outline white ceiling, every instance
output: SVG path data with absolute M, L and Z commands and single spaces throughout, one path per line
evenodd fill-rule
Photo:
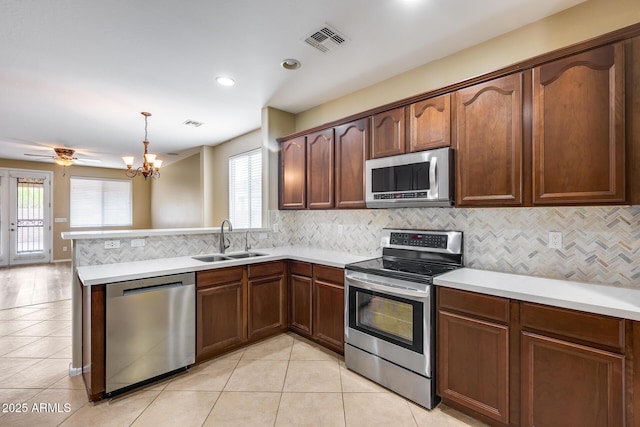
M 158 154 L 167 162 L 173 159 L 166 154 L 204 145 L 214 145 L 260 127 L 261 108 L 269 106 L 296 113 L 370 85 L 578 4 L 585 0 L 188 0 L 1 0 L 0 11 L 0 158 L 35 160 L 25 154 L 52 154 L 51 147 L 72 147 L 80 158 L 100 160 L 86 165 L 122 168 L 121 155 L 135 155 L 140 160 L 145 125 L 140 111 L 150 111 L 149 130 L 150 151 Z M 344 33 L 349 41 L 325 55 L 304 42 L 304 38 L 327 24 Z M 303 66 L 295 72 L 282 69 L 278 64 L 287 57 L 301 60 Z M 219 75 L 231 76 L 238 83 L 233 87 L 218 86 L 213 79 Z M 196 129 L 181 124 L 188 119 L 205 123 Z

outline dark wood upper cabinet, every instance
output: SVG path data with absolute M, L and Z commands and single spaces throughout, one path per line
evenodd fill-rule
M 414 103 L 409 106 L 409 151 L 413 152 L 449 146 L 451 145 L 450 128 L 451 119 L 450 106 L 450 93 Z
M 505 205 L 520 205 L 523 201 L 522 197 L 523 177 L 522 167 L 523 159 L 523 74 L 518 73 L 462 89 L 455 93 L 457 130 L 456 145 L 456 206 Z
M 308 196 L 307 207 L 310 209 L 329 209 L 334 207 L 334 130 L 332 128 L 307 135 L 307 198 Z
M 545 204 L 616 203 L 625 201 L 624 78 L 623 49 L 622 43 L 605 46 L 537 67 L 533 72 L 533 204 Z
M 336 182 L 335 191 L 335 207 L 340 208 L 365 208 L 365 162 L 368 158 L 369 150 L 369 119 L 362 119 L 335 128 L 335 139 L 336 162 L 335 177 Z
M 281 146 L 280 173 L 280 209 L 306 209 L 306 138 L 303 136 L 283 142 Z
M 378 158 L 405 153 L 405 106 L 391 110 L 376 114 L 372 116 L 371 158 Z

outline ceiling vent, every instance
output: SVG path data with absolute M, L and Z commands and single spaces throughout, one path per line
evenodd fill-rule
M 327 24 L 323 28 L 308 35 L 304 40 L 306 43 L 324 53 L 328 52 L 343 44 L 348 40 L 347 37 Z

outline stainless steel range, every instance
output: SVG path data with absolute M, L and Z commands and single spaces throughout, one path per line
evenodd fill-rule
M 431 281 L 434 276 L 462 267 L 462 232 L 394 229 L 384 229 L 382 239 L 383 257 L 346 265 L 345 270 L 345 363 L 347 367 L 429 409 L 435 407 L 438 401 L 435 391 L 435 292 Z

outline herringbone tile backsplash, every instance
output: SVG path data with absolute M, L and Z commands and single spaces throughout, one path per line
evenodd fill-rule
M 301 245 L 371 256 L 380 255 L 380 230 L 385 227 L 464 231 L 464 263 L 468 267 L 531 275 L 621 286 L 640 287 L 640 206 L 625 207 L 581 207 L 472 209 L 454 208 L 419 208 L 307 211 L 270 211 L 270 223 L 277 232 L 258 231 L 250 233 L 249 241 L 253 248 Z M 77 265 L 103 264 L 218 252 L 218 233 L 209 234 L 147 237 L 145 248 L 131 247 L 129 239 L 121 239 L 121 248 L 117 250 L 104 249 L 104 239 L 78 240 L 75 246 Z M 563 235 L 563 250 L 548 249 L 548 231 L 561 231 Z M 230 233 L 231 252 L 244 249 L 244 233 Z
M 275 211 L 271 213 L 272 223 L 276 223 L 283 232 L 290 235 L 290 243 L 367 255 L 379 253 L 380 229 L 387 227 L 464 231 L 465 266 L 514 273 L 606 284 L 640 287 L 640 206 L 625 207 L 581 207 L 472 209 L 456 208 L 421 208 L 310 211 Z M 561 231 L 563 235 L 563 250 L 548 249 L 548 231 Z M 338 225 L 342 226 L 343 234 L 338 233 Z

